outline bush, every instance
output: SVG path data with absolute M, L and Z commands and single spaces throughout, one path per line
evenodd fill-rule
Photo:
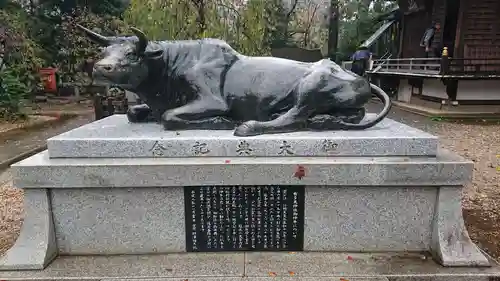
M 21 103 L 24 98 L 30 93 L 30 89 L 20 80 L 18 75 L 12 70 L 4 69 L 0 71 L 0 119 L 11 121 L 22 118 L 26 117 L 21 111 Z
M 0 56 L 2 59 L 2 65 L 0 68 L 0 118 L 10 120 L 16 119 L 24 116 L 21 112 L 21 101 L 29 95 L 39 85 L 39 81 L 37 73 L 43 62 L 38 55 L 41 50 L 37 44 L 28 36 L 28 32 L 31 28 L 29 16 L 18 4 L 8 2 L 0 8 Z

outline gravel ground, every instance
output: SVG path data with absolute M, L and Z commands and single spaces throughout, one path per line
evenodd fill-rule
M 455 122 L 433 121 L 429 118 L 407 112 L 393 107 L 388 117 L 392 119 L 441 137 L 440 138 L 440 146 L 453 151 L 466 158 L 475 162 L 474 169 L 473 184 L 467 187 L 465 191 L 463 204 L 464 208 L 470 209 L 480 208 L 486 211 L 500 210 L 500 192 L 499 188 L 500 184 L 500 174 L 496 169 L 500 162 L 495 155 L 500 154 L 500 122 L 495 123 L 479 121 L 472 124 L 467 124 Z M 372 112 L 378 112 L 382 106 L 378 104 L 370 104 L 368 110 Z
M 12 188 L 11 176 L 9 170 L 0 173 L 0 255 L 11 246 L 19 234 L 20 228 L 22 224 L 22 215 L 23 207 L 22 202 L 23 194 L 22 190 Z M 93 120 L 93 115 L 89 114 L 73 118 L 63 123 L 48 126 L 32 132 L 24 132 L 12 138 L 6 139 L 0 139 L 0 162 L 4 161 L 11 157 L 45 144 L 47 139 L 51 137 L 81 126 L 90 122 Z
M 394 107 L 390 113 L 389 118 L 423 130 L 440 137 L 440 146 L 453 151 L 466 158 L 475 162 L 472 183 L 464 188 L 463 207 L 464 219 L 472 239 L 483 249 L 498 260 L 500 260 L 500 173 L 497 169 L 500 165 L 500 158 L 495 157 L 500 153 L 500 122 L 493 123 L 480 121 L 469 124 L 454 122 L 436 122 L 426 117 L 406 112 Z M 368 110 L 372 112 L 378 112 L 382 106 L 378 104 L 370 104 Z
M 0 248 L 0 255 L 12 245 L 19 234 L 23 218 L 22 214 L 23 208 L 22 201 L 23 203 L 23 194 L 22 190 L 13 188 L 11 186 L 11 176 L 8 170 L 0 175 Z
M 477 124 L 464 124 L 432 121 L 428 118 L 417 115 L 394 108 L 388 117 L 439 136 L 442 147 L 452 150 L 465 157 L 475 162 L 475 167 L 473 183 L 465 188 L 463 202 L 465 219 L 472 239 L 481 247 L 496 258 L 500 258 L 500 194 L 499 189 L 500 179 L 500 173 L 495 170 L 498 165 L 496 154 L 500 154 L 500 124 L 481 123 Z M 22 221 L 22 191 L 12 188 L 8 170 L 0 176 L 0 254 L 11 246 L 18 235 Z M 83 123 L 69 123 L 57 131 L 66 131 Z M 378 112 L 381 106 L 377 104 L 370 104 L 367 109 L 372 112 Z M 41 141 L 50 136 L 45 132 L 36 137 L 37 141 Z

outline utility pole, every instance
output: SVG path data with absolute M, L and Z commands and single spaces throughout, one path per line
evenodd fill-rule
M 328 56 L 332 61 L 336 61 L 337 57 L 338 44 L 339 22 L 339 0 L 330 0 L 329 22 L 328 43 Z

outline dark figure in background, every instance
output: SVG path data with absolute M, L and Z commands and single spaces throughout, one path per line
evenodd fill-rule
M 425 48 L 425 56 L 426 58 L 430 58 L 434 57 L 437 58 L 441 57 L 441 53 L 440 48 L 438 48 L 433 44 L 434 42 L 434 38 L 436 33 L 440 31 L 441 27 L 440 23 L 436 22 L 431 27 L 426 30 L 420 42 L 420 46 L 424 48 Z
M 370 59 L 372 55 L 368 48 L 363 46 L 362 46 L 358 48 L 358 49 L 351 57 L 352 62 L 352 66 L 351 71 L 359 75 L 359 76 L 363 76 L 368 67 L 368 64 Z
M 365 79 L 343 69 L 332 61 L 325 59 L 312 63 L 308 63 L 272 57 L 253 57 L 240 54 L 224 41 L 216 39 L 165 41 L 150 41 L 142 31 L 132 28 L 136 36 L 122 37 L 106 37 L 83 27 L 79 26 L 92 40 L 104 47 L 103 58 L 94 64 L 93 75 L 95 79 L 136 93 L 146 103 L 129 107 L 127 115 L 130 122 L 159 122 L 168 130 L 226 130 L 235 129 L 235 136 L 247 136 L 308 130 L 362 130 L 373 126 L 385 118 L 391 107 L 390 97 L 378 87 L 371 84 Z M 376 117 L 365 120 L 365 104 L 371 100 L 372 93 L 384 103 L 384 108 Z
M 93 84 L 93 70 L 95 62 L 95 60 L 88 58 L 80 64 L 79 69 L 81 72 L 86 73 L 91 80 L 90 85 Z

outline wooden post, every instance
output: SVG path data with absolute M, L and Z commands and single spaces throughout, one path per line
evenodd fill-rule
M 123 113 L 124 113 L 126 114 L 128 110 L 128 99 L 125 97 L 123 100 Z
M 104 118 L 104 108 L 102 98 L 100 94 L 98 92 L 94 97 L 93 103 L 95 116 L 95 120 L 99 120 L 103 118 Z
M 339 21 L 339 5 L 338 0 L 330 0 L 330 10 L 328 40 L 328 56 L 332 61 L 336 61 L 337 57 L 338 45 Z
M 445 75 L 449 73 L 449 65 L 448 48 L 444 46 L 441 59 L 440 73 L 441 75 Z
M 448 101 L 451 101 L 452 106 L 453 105 L 458 105 L 457 101 L 456 101 L 458 85 L 458 80 L 454 79 L 446 78 L 442 80 L 446 87 L 446 93 L 448 97 Z M 441 65 L 440 74 L 442 75 L 446 75 L 450 73 L 450 63 L 449 58 L 448 49 L 449 48 L 445 47 L 443 49 L 441 61 Z
M 113 103 L 113 99 L 110 97 L 108 97 L 107 102 L 107 116 L 110 116 L 114 114 L 115 109 Z

